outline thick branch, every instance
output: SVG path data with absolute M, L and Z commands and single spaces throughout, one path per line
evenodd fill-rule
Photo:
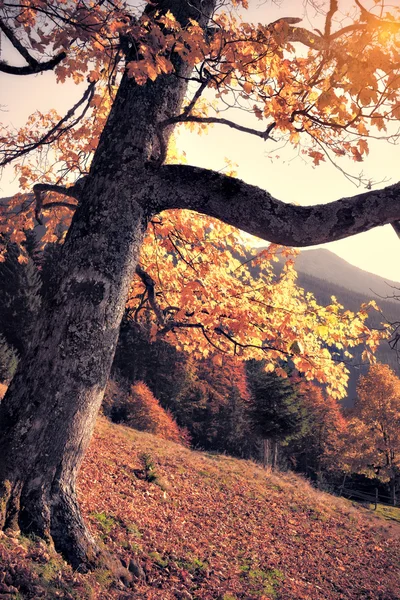
M 266 191 L 237 179 L 209 170 L 183 165 L 167 165 L 154 172 L 155 180 L 159 178 L 154 197 L 159 211 L 167 209 L 188 209 L 211 216 L 263 239 L 287 246 L 301 247 L 331 242 L 363 232 L 378 226 L 396 222 L 400 219 L 400 182 L 381 190 L 369 191 L 350 198 L 341 199 L 331 203 L 312 206 L 299 206 L 282 202 L 274 198 Z
M 38 65 L 38 61 L 33 57 L 32 57 L 27 50 L 15 35 L 14 33 L 2 19 L 0 19 L 0 28 L 15 48 L 21 55 L 31 67 L 35 67 Z
M 147 272 L 138 264 L 136 267 L 136 274 L 139 276 L 147 291 L 149 303 L 155 314 L 158 322 L 161 326 L 165 324 L 165 318 L 163 313 L 157 301 L 155 291 L 155 282 Z

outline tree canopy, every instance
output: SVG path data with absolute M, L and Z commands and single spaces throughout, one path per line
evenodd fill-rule
M 2 3 L 1 32 L 7 45 L 24 60 L 25 67 L 0 62 L 0 72 L 11 75 L 30 75 L 53 69 L 58 83 L 70 80 L 85 88 L 81 99 L 65 114 L 35 112 L 21 129 L 3 127 L 1 141 L 1 165 L 13 163 L 23 192 L 3 207 L 2 231 L 18 243 L 25 237 L 23 230 L 46 218 L 45 242 L 53 240 L 61 219 L 66 227 L 78 203 L 85 175 L 88 171 L 124 73 L 143 89 L 170 74 L 189 83 L 180 112 L 165 118 L 154 116 L 154 139 L 146 154 L 154 186 L 160 189 L 161 208 L 172 209 L 152 221 L 141 254 L 142 277 L 138 272 L 131 300 L 151 289 L 145 284 L 153 280 L 160 306 L 154 321 L 165 335 L 171 331 L 183 348 L 197 342 L 197 350 L 207 354 L 206 341 L 226 352 L 229 343 L 236 353 L 265 358 L 265 349 L 272 368 L 276 358 L 290 357 L 301 371 L 330 385 L 329 393 L 344 395 L 345 368 L 331 360 L 329 348 L 364 343 L 374 351 L 379 335 L 365 327 L 365 310 L 356 315 L 341 312 L 337 302 L 324 310 L 295 286 L 290 263 L 278 282 L 269 264 L 277 250 L 273 245 L 255 260 L 264 262 L 260 284 L 254 287 L 245 265 L 240 266 L 240 247 L 245 244 L 231 224 L 280 244 L 299 246 L 338 239 L 386 222 L 396 223 L 398 215 L 397 184 L 378 192 L 369 192 L 328 205 L 309 207 L 283 204 L 264 191 L 227 176 L 188 166 L 171 143 L 170 132 L 178 124 L 201 128 L 214 124 L 233 128 L 256 137 L 287 140 L 317 165 L 324 160 L 338 161 L 346 154 L 359 163 L 368 152 L 368 138 L 380 136 L 396 139 L 390 124 L 399 118 L 397 11 L 364 7 L 358 3 L 344 17 L 336 0 L 327 6 L 323 30 L 306 30 L 297 17 L 284 17 L 270 24 L 246 24 L 246 2 L 209 7 L 212 17 L 205 28 L 192 16 L 183 24 L 179 22 L 179 3 L 144 10 L 123 3 L 47 2 Z M 228 105 L 253 114 L 260 123 L 259 129 L 245 126 L 223 116 Z M 195 219 L 178 209 L 186 207 L 208 214 Z M 182 328 L 191 329 L 192 342 L 182 340 Z M 185 76 L 178 72 L 182 62 L 190 69 Z

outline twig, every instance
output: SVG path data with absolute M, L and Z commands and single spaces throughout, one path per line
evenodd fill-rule
M 52 143 L 67 131 L 77 124 L 83 117 L 87 111 L 94 94 L 96 82 L 90 82 L 90 83 L 80 100 L 68 111 L 64 117 L 36 142 L 24 146 L 21 150 L 17 150 L 10 156 L 4 158 L 0 163 L 0 167 L 7 165 L 17 158 L 25 155 L 42 145 Z M 86 102 L 87 100 L 87 104 L 80 116 L 76 118 L 73 122 L 63 128 L 62 127 L 75 113 L 80 106 Z
M 272 122 L 265 131 L 261 131 L 240 125 L 234 122 L 224 118 L 208 117 L 201 117 L 188 115 L 182 114 L 164 121 L 159 125 L 164 128 L 169 125 L 181 122 L 208 123 L 206 124 L 221 124 L 226 125 L 234 129 L 257 136 L 265 140 L 271 139 L 270 134 L 277 124 Z

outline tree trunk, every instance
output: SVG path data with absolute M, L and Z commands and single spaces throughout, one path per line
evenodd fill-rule
M 126 297 L 133 275 L 146 223 L 141 207 L 114 181 L 103 182 L 99 185 L 92 184 L 85 194 L 82 208 L 64 248 L 57 289 L 46 307 L 38 324 L 31 349 L 14 379 L 0 409 L 1 435 L 0 442 L 1 526 L 36 534 L 48 540 L 53 540 L 56 547 L 68 558 L 75 568 L 93 566 L 98 552 L 81 519 L 75 493 L 76 474 L 91 436 L 113 358 Z M 102 205 L 111 202 L 120 217 L 110 222 L 102 216 Z
M 134 274 L 143 237 L 149 217 L 159 210 L 162 189 L 152 184 L 148 161 L 158 152 L 157 121 L 177 114 L 181 107 L 191 69 L 175 56 L 175 73 L 140 86 L 124 75 L 97 150 L 62 252 L 56 286 L 50 295 L 36 328 L 32 344 L 0 407 L 0 528 L 20 529 L 23 533 L 34 533 L 54 543 L 56 549 L 61 552 L 75 568 L 85 570 L 95 565 L 100 555 L 95 542 L 82 521 L 75 493 L 76 476 L 94 427 L 111 366 L 129 286 Z M 213 1 L 195 0 L 189 3 L 176 0 L 162 0 L 157 7 L 171 11 L 184 26 L 191 17 L 204 26 L 213 7 Z M 149 4 L 148 11 L 158 8 Z
M 392 477 L 390 481 L 390 488 L 392 505 L 395 506 L 396 506 L 397 502 L 396 491 L 396 477 Z
M 269 465 L 270 459 L 269 454 L 270 456 L 270 443 L 268 439 L 263 439 L 262 441 L 263 455 L 263 468 L 267 468 Z
M 276 441 L 274 441 L 272 447 L 272 469 L 273 471 L 277 469 L 278 457 L 278 442 Z

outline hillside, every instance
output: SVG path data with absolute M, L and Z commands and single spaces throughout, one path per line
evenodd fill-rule
M 299 255 L 296 259 L 296 269 L 300 272 L 321 279 L 329 281 L 337 286 L 351 290 L 367 298 L 376 298 L 378 295 L 384 298 L 393 294 L 393 287 L 400 287 L 400 283 L 392 281 L 356 267 L 327 249 L 322 248 L 300 251 Z M 398 270 L 400 281 L 400 266 Z
M 41 542 L 34 539 L 1 536 L 0 541 L 0 598 L 63 598 L 67 599 L 214 600 L 398 600 L 400 585 L 400 545 L 398 524 L 391 525 L 364 509 L 355 509 L 346 501 L 315 491 L 303 480 L 293 475 L 272 475 L 254 464 L 224 456 L 194 452 L 147 434 L 112 424 L 101 418 L 79 477 L 80 500 L 84 514 L 97 538 L 101 538 L 106 548 L 122 559 L 145 578 L 135 578 L 134 589 L 123 588 L 105 568 L 88 575 L 75 574 Z M 147 453 L 146 463 L 154 462 L 153 482 L 146 480 L 143 468 L 143 453 Z
M 299 271 L 298 276 L 298 284 L 305 289 L 312 292 L 319 303 L 323 305 L 328 305 L 333 294 L 347 310 L 358 311 L 362 303 L 375 298 L 381 312 L 371 310 L 368 322 L 371 327 L 379 328 L 382 322 L 395 322 L 400 320 L 400 302 L 395 302 L 380 298 L 376 298 L 371 292 L 370 295 L 359 293 L 335 284 L 330 281 L 318 278 L 306 273 Z M 367 371 L 369 365 L 361 365 L 362 362 L 361 357 L 362 349 L 353 349 L 354 359 L 352 362 L 356 366 L 348 365 L 350 373 L 347 396 L 343 402 L 344 406 L 352 406 L 356 393 L 356 388 L 359 376 Z M 378 361 L 388 365 L 400 376 L 400 366 L 397 354 L 389 345 L 387 341 L 383 340 L 380 345 L 376 354 Z

